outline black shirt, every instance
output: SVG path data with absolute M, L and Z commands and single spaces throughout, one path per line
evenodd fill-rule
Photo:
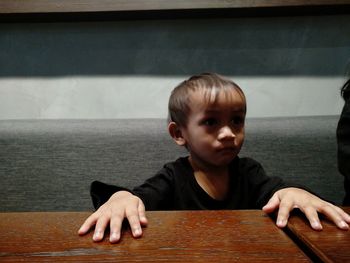
M 337 130 L 338 154 L 338 165 L 339 171 L 343 174 L 344 178 L 345 197 L 342 205 L 350 205 L 350 96 L 348 96 L 345 101 L 345 103 L 338 123 Z
M 292 187 L 293 185 L 287 184 L 281 179 L 277 177 L 268 177 L 260 164 L 252 159 L 236 157 L 229 165 L 230 181 L 230 185 L 229 192 L 226 199 L 221 201 L 214 199 L 210 196 L 200 187 L 195 178 L 193 170 L 188 160 L 188 157 L 182 157 L 174 162 L 168 163 L 154 176 L 145 181 L 142 185 L 134 188 L 131 192 L 140 198 L 144 203 L 147 210 L 205 210 L 228 209 L 260 209 L 267 203 L 269 199 L 276 191 L 286 187 Z M 121 190 L 128 190 L 122 187 L 109 185 L 96 181 L 91 184 L 91 193 L 94 205 L 97 208 L 107 201 L 114 192 Z

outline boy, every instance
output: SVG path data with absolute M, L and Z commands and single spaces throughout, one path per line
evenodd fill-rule
M 169 100 L 169 116 L 168 131 L 176 144 L 186 147 L 189 153 L 188 157 L 180 158 L 174 162 L 166 164 L 162 170 L 143 184 L 130 192 L 125 189 L 96 182 L 92 184 L 91 191 L 95 207 L 100 207 L 84 223 L 79 230 L 79 234 L 83 235 L 96 224 L 93 240 L 98 241 L 102 240 L 106 227 L 110 225 L 110 242 L 114 243 L 119 241 L 122 222 L 127 217 L 134 237 L 140 237 L 142 233 L 141 225 L 146 225 L 145 209 L 150 210 L 188 210 L 211 209 L 254 209 L 261 208 L 269 214 L 278 208 L 277 227 L 286 227 L 290 210 L 297 208 L 304 212 L 314 230 L 322 230 L 317 212 L 325 214 L 341 229 L 348 230 L 350 221 L 350 216 L 339 208 L 315 196 L 304 190 L 285 183 L 279 178 L 267 177 L 260 164 L 249 158 L 239 158 L 238 154 L 244 141 L 244 127 L 246 111 L 246 100 L 243 92 L 235 83 L 216 74 L 204 73 L 181 83 L 173 91 Z

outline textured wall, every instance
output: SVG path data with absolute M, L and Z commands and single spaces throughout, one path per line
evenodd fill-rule
M 162 118 L 166 116 L 166 105 L 170 90 L 180 81 L 192 74 L 207 71 L 215 71 L 231 77 L 243 88 L 248 98 L 248 114 L 252 117 L 275 116 L 338 115 L 343 104 L 339 96 L 339 89 L 343 82 L 350 63 L 350 15 L 340 16 L 315 16 L 217 19 L 179 20 L 152 20 L 82 23 L 40 23 L 26 24 L 16 23 L 0 25 L 0 119 L 85 118 Z

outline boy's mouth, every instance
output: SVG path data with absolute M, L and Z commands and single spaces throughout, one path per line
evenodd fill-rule
M 236 147 L 232 147 L 233 146 L 229 147 L 224 147 L 219 149 L 218 152 L 225 154 L 227 153 L 234 154 L 236 151 Z

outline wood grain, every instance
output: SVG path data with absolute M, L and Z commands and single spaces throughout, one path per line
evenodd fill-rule
M 162 261 L 177 262 L 255 262 L 268 261 L 309 262 L 308 258 L 288 237 L 284 232 L 276 227 L 271 219 L 259 210 L 249 210 L 247 211 L 192 211 L 148 212 L 149 225 L 144 230 L 143 238 L 134 239 L 129 232 L 125 231 L 120 242 L 116 244 L 110 244 L 107 237 L 101 242 L 96 243 L 92 242 L 92 232 L 84 236 L 78 236 L 77 231 L 81 224 L 89 214 L 84 212 L 59 212 L 19 213 L 0 213 L 0 262 L 30 261 L 35 262 L 52 261 L 56 262 L 65 261 L 94 262 L 98 261 L 139 262 L 158 262 Z
M 350 231 L 346 231 L 338 229 L 332 222 L 326 220 L 322 220 L 323 230 L 318 232 L 311 229 L 308 222 L 304 216 L 294 215 L 289 218 L 288 228 L 298 241 L 306 246 L 307 249 L 323 262 L 350 262 Z M 344 210 L 348 213 L 350 213 L 350 207 L 344 207 Z

